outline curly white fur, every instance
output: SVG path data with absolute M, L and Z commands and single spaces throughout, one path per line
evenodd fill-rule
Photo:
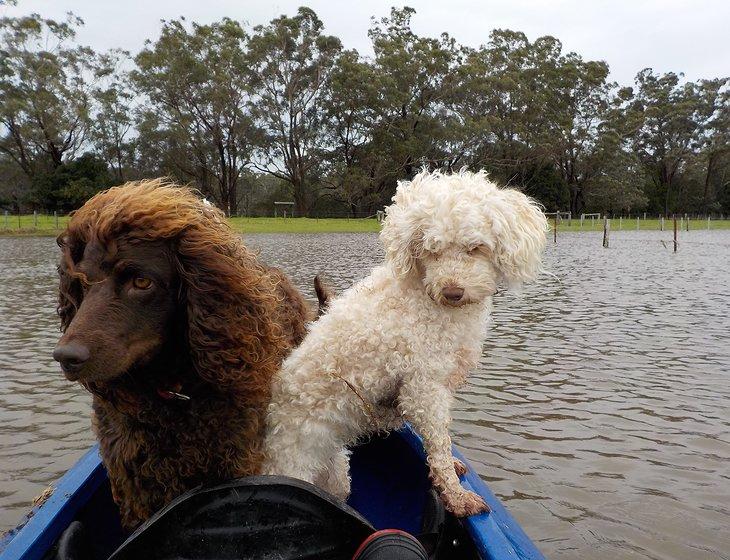
M 331 303 L 328 313 L 312 325 L 306 338 L 284 363 L 273 383 L 272 401 L 267 420 L 264 473 L 286 475 L 312 482 L 345 499 L 349 491 L 347 446 L 370 433 L 398 428 L 407 420 L 422 437 L 434 485 L 448 509 L 460 517 L 489 509 L 480 497 L 461 488 L 451 453 L 451 442 L 448 431 L 452 393 L 479 360 L 493 294 L 502 282 L 514 287 L 538 275 L 548 222 L 538 205 L 517 190 L 497 188 L 483 173 L 463 172 L 451 175 L 422 172 L 410 182 L 400 182 L 380 235 L 386 249 L 386 262 Z

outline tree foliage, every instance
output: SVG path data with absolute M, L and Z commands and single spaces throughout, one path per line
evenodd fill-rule
M 82 23 L 80 19 L 70 16 L 66 22 L 56 22 L 33 14 L 24 18 L 0 18 L 0 123 L 5 131 L 0 137 L 0 152 L 13 161 L 30 179 L 39 172 L 59 167 L 65 160 L 74 156 L 85 140 L 88 122 L 89 90 L 87 75 L 94 70 L 95 55 L 88 49 L 68 44 L 73 41 L 76 27 Z
M 293 201 L 298 215 L 336 212 L 370 216 L 389 202 L 398 179 L 410 177 L 423 167 L 435 169 L 485 168 L 496 181 L 520 188 L 541 201 L 548 210 L 618 213 L 730 212 L 730 84 L 725 77 L 690 82 L 680 74 L 641 70 L 630 88 L 610 81 L 608 64 L 565 51 L 559 39 L 547 36 L 530 41 L 522 32 L 496 28 L 480 48 L 465 47 L 446 34 L 425 38 L 412 29 L 413 8 L 392 9 L 388 16 L 371 22 L 372 57 L 344 49 L 339 39 L 326 33 L 322 22 L 309 7 L 252 28 L 227 18 L 205 25 L 179 20 L 163 22 L 161 33 L 133 57 L 119 50 L 99 54 L 76 43 L 75 32 L 83 22 L 72 14 L 61 23 L 36 15 L 0 19 L 0 205 L 71 209 L 96 189 L 133 178 L 166 175 L 194 185 L 229 214 L 267 210 L 277 198 Z
M 254 136 L 252 118 L 247 109 L 250 92 L 248 88 L 249 77 L 245 48 L 246 34 L 239 23 L 226 19 L 210 25 L 193 24 L 190 30 L 183 20 L 166 22 L 163 26 L 160 38 L 136 56 L 137 69 L 132 73 L 133 81 L 147 100 L 141 111 L 140 133 L 152 135 L 147 147 L 157 151 L 163 170 L 184 181 L 194 181 L 202 191 L 230 214 L 237 214 L 237 190 L 241 172 L 249 161 Z
M 316 182 L 321 175 L 322 157 L 326 144 L 324 103 L 330 89 L 330 77 L 341 48 L 340 39 L 322 34 L 323 24 L 310 8 L 300 8 L 294 17 L 282 16 L 273 20 L 269 25 L 255 27 L 249 45 L 247 61 L 252 74 L 251 85 L 253 93 L 249 106 L 252 115 L 262 132 L 262 141 L 258 147 L 259 168 L 289 184 L 297 213 L 306 214 L 315 202 L 317 195 Z

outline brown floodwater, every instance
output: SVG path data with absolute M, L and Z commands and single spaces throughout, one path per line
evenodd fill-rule
M 603 250 L 599 233 L 564 234 L 547 250 L 546 261 L 550 273 L 519 295 L 501 294 L 495 298 L 495 312 L 480 366 L 457 396 L 452 433 L 473 465 L 550 559 L 730 559 L 730 232 L 702 231 L 682 233 L 679 253 L 672 253 L 666 232 L 613 232 L 611 249 Z M 0 238 L 0 530 L 10 528 L 22 517 L 32 499 L 73 464 L 93 440 L 89 425 L 90 399 L 80 387 L 65 380 L 50 355 L 58 333 L 55 303 L 57 248 L 51 238 Z M 246 238 L 268 263 L 282 267 L 311 298 L 311 279 L 322 271 L 339 291 L 365 275 L 383 256 L 375 234 L 314 234 L 310 235 L 251 235 Z

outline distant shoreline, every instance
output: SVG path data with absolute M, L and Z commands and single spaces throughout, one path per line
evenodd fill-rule
M 380 230 L 380 223 L 375 218 L 257 218 L 235 217 L 228 220 L 235 232 L 243 234 L 272 233 L 376 233 Z M 58 218 L 58 228 L 54 216 L 38 216 L 37 223 L 33 215 L 23 215 L 19 221 L 17 216 L 8 216 L 8 228 L 0 215 L 0 237 L 55 237 L 61 233 L 68 219 L 65 215 Z M 557 232 L 600 232 L 603 228 L 603 219 L 585 220 L 581 227 L 580 219 L 574 219 L 569 223 L 566 219 L 559 223 Z M 611 231 L 637 231 L 636 218 L 612 218 L 610 227 Z M 639 219 L 639 227 L 641 231 L 660 231 L 660 219 Z M 710 220 L 710 230 L 730 230 L 730 220 Z M 706 219 L 691 220 L 689 226 L 690 231 L 708 230 Z M 664 231 L 672 232 L 673 221 L 669 219 L 664 222 Z M 686 232 L 686 223 L 677 221 L 682 232 Z M 554 222 L 550 218 L 551 230 Z

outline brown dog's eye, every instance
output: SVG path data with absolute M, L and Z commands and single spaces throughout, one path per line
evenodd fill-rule
M 135 277 L 133 280 L 133 286 L 137 289 L 141 290 L 145 290 L 150 288 L 152 284 L 152 280 L 148 278 L 142 277 Z

